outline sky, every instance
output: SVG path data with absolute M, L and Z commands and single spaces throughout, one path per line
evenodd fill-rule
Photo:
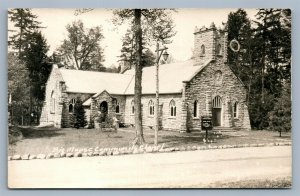
M 35 8 L 31 11 L 38 16 L 38 20 L 42 22 L 42 26 L 47 27 L 42 29 L 42 33 L 47 40 L 49 47 L 50 45 L 49 56 L 58 47 L 67 36 L 66 25 L 71 23 L 76 20 L 82 20 L 86 28 L 89 28 L 97 26 L 102 26 L 104 38 L 101 43 L 101 45 L 104 49 L 104 54 L 105 58 L 104 65 L 107 67 L 113 65 L 117 66 L 120 54 L 122 43 L 122 38 L 126 31 L 128 26 L 125 24 L 121 26 L 115 26 L 111 21 L 113 17 L 112 10 L 104 9 L 97 9 L 75 16 L 75 9 L 49 9 L 43 8 L 35 9 Z M 168 48 L 168 53 L 172 55 L 176 60 L 181 61 L 187 60 L 192 56 L 192 52 L 194 45 L 194 37 L 193 33 L 196 26 L 200 27 L 204 26 L 209 27 L 213 21 L 217 27 L 222 26 L 222 22 L 226 22 L 229 13 L 238 10 L 236 9 L 209 9 L 177 9 L 177 12 L 173 13 L 172 15 L 175 25 L 175 30 L 177 33 L 173 38 L 173 42 L 167 46 Z M 254 15 L 257 11 L 254 9 L 245 9 L 250 19 L 255 19 Z M 11 29 L 13 24 L 8 23 L 8 28 Z

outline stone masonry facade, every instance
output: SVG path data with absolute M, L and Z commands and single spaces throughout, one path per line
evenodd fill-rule
M 227 52 L 228 48 L 227 37 L 227 32 L 224 30 L 217 30 L 213 23 L 209 28 L 204 27 L 195 29 L 194 36 L 194 52 L 193 54 L 194 66 L 199 66 L 199 71 L 196 73 L 187 81 L 182 82 L 182 93 L 160 94 L 159 105 L 160 128 L 167 130 L 174 130 L 184 132 L 192 131 L 201 129 L 200 123 L 201 117 L 207 115 L 215 117 L 218 121 L 220 127 L 251 129 L 246 99 L 246 88 L 236 75 L 232 71 L 227 64 Z M 107 102 L 108 116 L 117 118 L 122 123 L 130 125 L 135 125 L 133 102 L 134 96 L 126 94 L 118 95 L 105 91 L 94 94 L 75 93 L 67 92 L 65 84 L 57 66 L 54 66 L 47 83 L 45 100 L 40 121 L 41 125 L 52 124 L 56 127 L 69 127 L 70 116 L 69 109 L 69 105 L 72 99 L 79 97 L 84 101 L 91 99 L 90 106 L 85 106 L 87 118 L 89 122 L 93 120 L 93 116 L 99 111 L 101 103 Z M 144 127 L 152 129 L 155 125 L 155 116 L 154 111 L 150 107 L 155 107 L 155 94 L 142 94 L 142 123 Z M 176 110 L 176 115 L 171 115 L 171 107 Z
M 181 110 L 180 110 L 182 102 L 182 98 L 181 94 L 161 94 L 159 99 L 159 103 L 160 107 L 159 109 L 160 115 L 159 113 L 160 121 L 160 128 L 164 129 L 165 130 L 175 130 L 179 131 L 180 130 L 181 122 Z M 154 128 L 155 124 L 155 112 L 154 115 L 150 115 L 150 102 L 155 103 L 155 96 L 154 94 L 152 95 L 143 95 L 142 98 L 142 121 L 143 127 L 148 128 Z M 134 119 L 134 113 L 132 113 L 132 104 L 134 97 L 132 96 L 126 96 L 125 120 L 124 122 L 127 124 L 134 125 L 135 120 Z M 172 100 L 174 101 L 176 108 L 176 116 L 171 116 L 170 109 L 170 104 Z

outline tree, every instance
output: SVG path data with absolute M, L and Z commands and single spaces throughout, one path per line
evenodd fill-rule
M 287 83 L 283 86 L 285 86 L 284 90 L 280 97 L 276 99 L 276 103 L 274 109 L 268 113 L 268 115 L 270 123 L 270 129 L 274 130 L 279 132 L 279 136 L 281 137 L 282 130 L 286 132 L 291 131 L 291 87 L 290 83 Z
M 266 114 L 270 113 L 276 106 L 276 101 L 281 95 L 283 91 L 283 85 L 290 80 L 291 48 L 291 36 L 290 38 L 291 31 L 289 23 L 290 19 L 290 10 L 276 9 L 259 9 L 256 15 L 257 21 L 254 21 L 257 27 L 254 30 L 254 34 L 253 38 L 255 45 L 254 51 L 259 51 L 254 58 L 254 61 L 257 66 L 256 69 L 256 76 L 252 88 L 252 93 L 251 97 L 257 97 L 251 104 L 253 108 L 259 108 L 260 105 L 265 105 L 266 110 L 258 112 Z M 261 114 L 257 113 L 251 113 L 250 109 L 250 118 L 253 123 L 253 119 L 259 119 L 253 126 L 260 129 L 267 128 L 271 126 L 269 118 L 256 118 Z M 258 94 L 260 94 L 260 99 L 258 99 Z
M 234 73 L 246 84 L 250 85 L 248 83 L 249 79 L 253 74 L 248 75 L 253 71 L 252 61 L 251 61 L 253 50 L 253 31 L 251 28 L 251 22 L 246 13 L 243 9 L 239 9 L 235 12 L 231 12 L 228 16 L 228 20 L 227 24 L 228 30 L 228 41 L 235 40 L 239 42 L 240 46 L 240 50 L 236 52 L 232 51 L 233 50 L 228 50 L 228 64 L 231 68 Z
M 270 125 L 270 121 L 268 115 L 276 105 L 276 100 L 281 96 L 283 84 L 290 80 L 291 47 L 290 34 L 291 36 L 290 19 L 290 10 L 278 9 L 259 9 L 256 15 L 256 19 L 254 27 L 251 27 L 250 21 L 247 17 L 247 13 L 243 10 L 240 9 L 235 12 L 230 13 L 228 17 L 228 37 L 229 41 L 236 39 L 240 44 L 240 51 L 236 52 L 229 50 L 228 53 L 228 63 L 232 70 L 243 82 L 247 86 L 248 92 L 247 104 L 249 109 L 250 118 L 252 127 L 258 129 L 268 128 Z
M 143 41 L 142 19 L 147 29 L 146 33 L 147 35 L 146 37 L 152 40 L 163 40 L 167 43 L 170 42 L 170 38 L 175 35 L 174 28 L 173 20 L 171 18 L 170 12 L 165 9 L 120 9 L 118 10 L 114 10 L 114 14 L 116 17 L 112 20 L 116 24 L 121 24 L 128 20 L 133 23 L 134 36 L 134 40 L 136 44 L 135 59 L 135 83 L 134 94 L 135 120 L 136 138 L 133 144 L 143 144 L 144 142 L 142 123 L 141 96 L 142 94 L 142 84 L 141 86 L 142 78 L 142 39 Z
M 47 42 L 43 35 L 38 31 L 36 31 L 29 35 L 27 43 L 28 43 L 27 47 L 24 48 L 24 54 L 25 54 L 23 58 L 26 64 L 26 66 L 29 72 L 29 76 L 31 81 L 32 87 L 32 93 L 35 98 L 40 101 L 43 101 L 45 97 L 45 88 L 48 77 L 50 74 L 51 70 L 51 66 L 50 59 L 47 55 L 48 49 L 49 51 L 49 45 L 48 47 Z
M 22 125 L 29 124 L 29 118 L 28 120 L 29 114 L 30 96 L 30 92 L 28 87 L 30 84 L 29 73 L 26 67 L 24 62 L 18 58 L 18 54 L 17 53 L 9 52 L 8 55 L 8 92 L 10 99 L 11 103 L 9 103 L 9 109 L 11 121 L 12 124 L 18 124 Z
M 116 73 L 120 73 L 121 68 L 119 65 L 118 67 L 113 64 L 109 67 L 106 67 L 105 70 L 105 72 Z
M 82 104 L 83 104 L 83 103 L 80 98 L 81 97 L 77 97 L 74 108 L 74 111 L 72 121 L 72 125 L 70 126 L 74 126 L 72 127 L 79 129 L 81 127 L 85 127 L 87 124 L 86 116 L 85 115 L 85 111 Z
M 67 67 L 79 70 L 86 70 L 101 71 L 105 70 L 105 69 L 102 63 L 104 60 L 103 49 L 100 45 L 100 43 L 104 37 L 103 38 L 102 30 L 101 26 L 93 27 L 95 28 L 86 29 L 82 21 L 78 20 L 66 26 L 67 31 L 68 35 L 67 39 L 63 40 L 63 44 L 56 50 L 59 55 L 61 60 Z
M 8 12 L 8 17 L 10 21 L 14 23 L 14 25 L 15 29 L 11 29 L 10 32 L 15 32 L 14 34 L 9 37 L 8 45 L 9 44 L 14 49 L 18 50 L 18 53 L 21 58 L 21 56 L 22 50 L 26 47 L 27 43 L 27 37 L 36 30 L 42 27 L 40 25 L 41 23 L 36 20 L 37 16 L 33 14 L 32 15 L 31 9 L 28 8 L 24 9 L 17 8 L 15 9 L 10 9 Z
M 49 75 L 51 71 L 51 67 L 50 60 L 47 54 L 49 47 L 46 40 L 43 36 L 40 31 L 35 31 L 27 36 L 27 45 L 23 50 L 23 54 L 22 58 L 29 73 L 30 82 L 29 86 L 30 92 L 30 112 L 31 116 L 37 118 L 36 122 L 38 123 L 39 118 L 45 96 L 46 83 Z
M 28 71 L 29 77 L 27 89 L 29 89 L 28 96 L 29 94 L 29 116 L 30 116 L 40 110 L 40 103 L 44 96 L 44 90 L 46 81 L 48 76 L 50 72 L 50 65 L 46 63 L 45 59 L 48 58 L 46 54 L 48 50 L 47 45 L 45 40 L 42 36 L 38 29 L 42 28 L 40 25 L 41 23 L 37 21 L 37 16 L 31 13 L 31 9 L 12 9 L 8 12 L 10 21 L 14 23 L 14 29 L 10 30 L 11 34 L 8 44 L 14 49 L 18 51 L 17 53 L 19 58 L 19 61 L 23 63 Z M 35 112 L 33 112 L 33 107 L 35 107 Z M 15 101 L 16 96 L 12 97 Z M 38 115 L 34 116 L 38 119 Z M 35 101 L 32 99 L 36 99 Z
M 120 60 L 123 64 L 124 65 L 129 67 L 127 68 L 134 68 L 135 66 L 136 61 L 135 56 L 136 43 L 134 42 L 134 38 L 132 29 L 128 29 L 125 35 L 122 39 L 123 42 L 122 45 L 120 58 L 119 62 Z M 142 67 L 152 66 L 155 64 L 155 60 L 156 58 L 154 54 L 149 48 L 149 43 L 146 42 L 145 36 L 143 36 L 142 43 Z

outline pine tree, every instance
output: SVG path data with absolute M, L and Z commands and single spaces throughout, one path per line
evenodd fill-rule
M 48 77 L 51 71 L 51 67 L 50 60 L 47 54 L 49 47 L 46 40 L 43 36 L 40 31 L 36 31 L 29 35 L 28 36 L 27 46 L 24 49 L 24 54 L 23 58 L 25 62 L 27 68 L 29 72 L 29 76 L 31 81 L 32 89 L 32 94 L 34 98 L 35 98 L 39 101 L 43 101 L 45 96 L 45 88 Z
M 82 104 L 83 104 L 83 103 L 80 98 L 81 97 L 77 97 L 76 102 L 74 107 L 73 120 L 73 127 L 79 129 L 81 126 L 82 128 L 85 127 L 87 124 L 87 119 L 86 121 L 85 111 Z
M 251 28 L 250 21 L 247 17 L 247 13 L 240 9 L 235 12 L 228 15 L 228 40 L 237 39 L 241 47 L 239 52 L 228 51 L 228 64 L 236 75 L 240 78 L 247 87 L 248 91 L 248 98 L 247 103 L 252 127 L 256 129 L 264 129 L 271 126 L 268 115 L 276 106 L 278 97 L 280 97 L 283 90 L 283 84 L 290 81 L 291 47 L 291 16 L 290 10 L 286 9 L 259 9 L 256 15 L 255 25 Z
M 122 42 L 121 55 L 119 56 L 120 60 L 119 61 L 129 68 L 134 68 L 136 63 L 136 59 L 135 55 L 136 51 L 136 45 L 134 41 L 134 37 L 132 31 L 132 29 L 128 29 L 125 35 L 122 39 L 123 44 Z M 152 66 L 155 64 L 155 60 L 156 58 L 154 54 L 149 48 L 149 42 L 148 44 L 144 34 L 142 41 L 142 67 Z
M 290 83 L 289 83 L 284 84 L 285 88 L 280 97 L 276 99 L 276 103 L 274 109 L 270 111 L 268 115 L 270 123 L 270 129 L 273 130 L 280 132 L 279 133 L 280 138 L 283 131 L 287 132 L 291 131 L 291 87 Z
M 20 58 L 22 55 L 22 50 L 26 47 L 27 43 L 27 39 L 29 35 L 35 31 L 40 28 L 43 28 L 39 25 L 42 24 L 36 20 L 37 16 L 33 14 L 29 8 L 22 9 L 18 8 L 14 9 L 10 9 L 8 12 L 8 16 L 10 21 L 14 23 L 14 25 L 15 29 L 10 29 L 10 32 L 14 32 L 9 38 L 8 44 L 18 51 Z
M 250 110 L 250 118 L 253 128 L 262 129 L 274 126 L 268 117 L 268 113 L 274 110 L 277 106 L 278 99 L 282 96 L 282 92 L 284 92 L 284 84 L 290 81 L 291 47 L 291 41 L 290 14 L 290 10 L 276 9 L 259 9 L 256 15 L 257 21 L 254 21 L 257 27 L 254 30 L 253 43 L 255 43 L 254 51 L 256 51 L 253 60 L 255 67 L 256 74 L 252 86 L 252 90 L 250 96 L 251 103 L 249 108 Z
M 240 45 L 240 50 L 236 52 L 232 51 L 233 50 L 228 50 L 228 64 L 231 68 L 234 73 L 246 84 L 248 84 L 249 76 L 249 72 L 251 72 L 251 56 L 253 52 L 253 44 L 252 40 L 253 32 L 251 28 L 251 24 L 246 12 L 242 9 L 239 9 L 235 12 L 231 12 L 228 17 L 227 28 L 228 26 L 228 41 L 234 40 L 234 39 L 238 41 Z

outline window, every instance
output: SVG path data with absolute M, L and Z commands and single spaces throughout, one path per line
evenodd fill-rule
M 238 118 L 238 102 L 235 102 L 233 106 L 233 114 L 234 118 Z
M 203 45 L 201 45 L 201 54 L 202 56 L 205 55 L 205 46 Z
M 218 55 L 222 55 L 222 49 L 221 44 L 218 44 L 216 48 L 216 54 Z
M 198 102 L 196 99 L 194 102 L 194 106 L 193 117 L 196 118 L 198 117 Z
M 154 102 L 151 100 L 150 100 L 148 105 L 149 111 L 149 115 L 152 116 L 154 115 Z
M 134 104 L 134 100 L 132 100 L 131 105 L 131 114 L 134 114 L 135 112 Z
M 119 114 L 120 112 L 120 105 L 118 101 L 116 99 L 116 113 Z
M 176 105 L 174 100 L 171 100 L 170 105 L 170 115 L 171 117 L 175 117 L 176 115 Z
M 54 92 L 53 90 L 51 94 L 50 107 L 50 111 L 51 113 L 55 113 L 55 103 Z
M 74 105 L 75 107 L 76 100 L 74 98 L 70 100 L 69 107 L 69 113 L 73 113 L 74 111 Z
M 220 96 L 216 96 L 213 100 L 212 103 L 212 107 L 215 108 L 222 108 L 222 100 Z

